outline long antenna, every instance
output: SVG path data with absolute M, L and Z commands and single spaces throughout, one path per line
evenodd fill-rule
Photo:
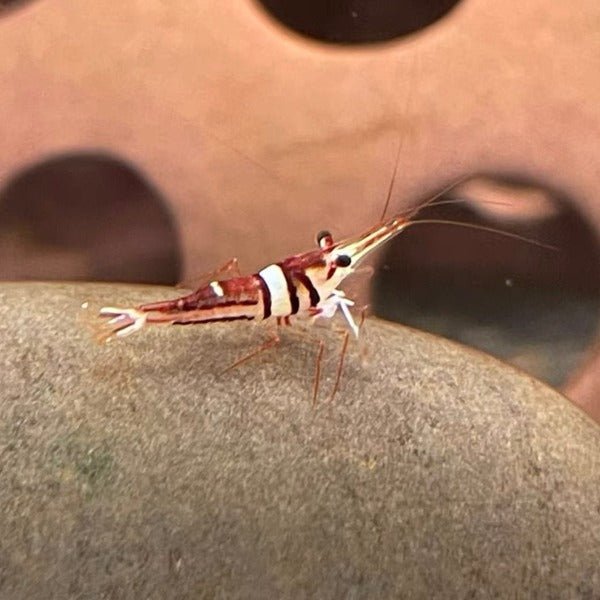
M 404 137 L 399 134 L 398 144 L 395 161 L 394 168 L 388 189 L 386 200 L 383 211 L 379 220 L 383 221 L 388 210 L 394 186 L 399 164 L 399 160 L 400 156 L 404 143 Z
M 558 247 L 548 244 L 517 234 L 482 225 L 442 219 L 421 219 L 413 221 L 409 221 L 406 226 L 407 227 L 419 224 L 440 224 L 456 226 L 466 228 L 488 232 L 514 239 L 541 247 L 549 250 L 558 251 Z
M 407 134 L 405 131 L 404 136 L 398 129 L 398 145 L 393 173 L 389 186 L 385 204 L 380 218 L 380 222 L 384 220 L 389 206 L 399 165 L 399 160 Z M 409 86 L 405 101 L 405 104 L 403 112 L 404 118 L 407 119 L 409 114 L 413 96 L 416 86 L 416 75 L 419 64 L 419 54 L 415 52 L 412 64 L 413 75 L 411 79 L 412 82 Z
M 449 204 L 466 202 L 466 199 L 450 199 L 437 202 L 436 201 L 457 186 L 467 181 L 470 177 L 468 176 L 464 176 L 452 182 L 436 193 L 418 204 L 414 207 L 398 214 L 398 216 L 409 218 L 428 206 L 435 205 Z
M 465 204 L 471 202 L 471 199 L 467 198 L 450 198 L 437 201 L 433 199 L 427 202 L 426 206 L 421 208 L 439 207 L 437 206 L 456 204 Z M 478 200 L 479 203 L 487 204 L 497 206 L 513 206 L 514 203 L 510 202 L 505 202 L 498 200 Z

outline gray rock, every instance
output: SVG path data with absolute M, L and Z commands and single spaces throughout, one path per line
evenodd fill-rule
M 333 382 L 340 338 L 334 331 L 319 331 L 328 346 L 320 403 L 313 409 L 310 399 L 315 355 L 314 336 L 285 335 L 281 347 L 220 376 L 218 372 L 259 343 L 261 327 L 232 324 L 153 329 L 105 347 L 94 344 L 76 318 L 83 300 L 123 305 L 172 293 L 162 288 L 97 285 L 3 284 L 0 288 L 0 338 L 2 346 L 2 385 L 0 400 L 0 598 L 381 598 L 600 597 L 600 428 L 556 392 L 493 359 L 431 336 L 375 321 L 367 321 L 364 341 L 349 350 L 339 393 L 331 404 L 324 400 Z

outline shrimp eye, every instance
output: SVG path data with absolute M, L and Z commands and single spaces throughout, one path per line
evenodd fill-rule
M 322 230 L 317 234 L 316 239 L 318 246 L 322 248 L 326 248 L 333 245 L 333 241 L 332 234 L 326 230 Z
M 351 262 L 351 257 L 347 255 L 340 255 L 336 257 L 335 262 L 336 266 L 341 267 L 346 267 L 350 266 Z

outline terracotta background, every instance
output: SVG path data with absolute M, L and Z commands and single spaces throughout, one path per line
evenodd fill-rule
M 463 176 L 482 174 L 514 178 L 544 186 L 552 195 L 569 199 L 595 232 L 600 231 L 600 6 L 593 0 L 548 5 L 540 0 L 493 2 L 465 0 L 443 19 L 424 30 L 390 43 L 355 47 L 327 46 L 290 33 L 249 0 L 110 3 L 104 0 L 89 3 L 37 0 L 0 14 L 0 115 L 0 184 L 5 187 L 3 211 L 12 197 L 47 195 L 53 214 L 13 215 L 15 235 L 2 238 L 2 277 L 104 277 L 111 265 L 129 262 L 128 278 L 159 263 L 156 280 L 169 280 L 169 266 L 182 262 L 185 277 L 209 270 L 229 259 L 233 248 L 248 272 L 272 259 L 305 249 L 317 230 L 327 226 L 340 236 L 358 231 L 378 219 L 400 143 L 400 170 L 395 183 L 392 210 L 405 209 Z M 52 197 L 52 172 L 43 169 L 57 157 L 79 155 L 85 151 L 113 182 L 121 177 L 121 196 L 96 214 L 84 208 L 75 217 L 68 211 L 75 242 L 87 252 L 38 251 L 34 239 L 50 239 L 60 225 L 61 198 Z M 586 368 L 572 378 L 566 393 L 590 412 L 600 417 L 600 353 L 591 353 Z M 91 202 L 98 193 L 81 175 L 88 163 L 69 162 L 75 184 L 70 197 Z M 146 179 L 145 200 L 133 201 L 123 160 Z M 42 164 L 41 174 L 24 193 L 9 195 L 24 171 Z M 23 222 L 45 224 L 43 234 L 18 229 Z M 523 212 L 542 215 L 544 208 L 535 211 L 523 195 Z M 598 268 L 597 250 L 583 259 Z M 96 233 L 95 221 L 112 232 L 109 236 Z

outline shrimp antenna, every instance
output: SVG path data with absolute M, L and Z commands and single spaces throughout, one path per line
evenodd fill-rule
M 486 226 L 457 221 L 438 219 L 420 219 L 415 221 L 409 221 L 406 226 L 411 226 L 417 224 L 445 224 L 493 233 L 534 245 L 548 250 L 557 251 L 557 247 L 528 237 Z M 430 206 L 437 206 L 451 204 L 467 203 L 468 199 L 460 198 L 442 200 L 438 200 L 454 188 L 470 179 L 470 176 L 464 176 L 449 184 L 434 195 L 428 198 L 412 209 L 399 214 L 408 219 L 417 214 L 423 209 Z M 398 145 L 395 164 L 388 190 L 385 205 L 381 217 L 381 221 L 383 221 L 389 207 L 398 169 L 400 155 L 403 145 L 403 139 L 400 139 Z M 510 203 L 504 203 L 500 201 L 486 201 L 486 204 L 503 205 L 507 205 Z
M 429 197 L 412 208 L 402 212 L 398 216 L 409 218 L 416 214 L 426 207 L 447 204 L 462 203 L 467 201 L 467 199 L 451 199 L 438 201 L 438 199 L 442 197 L 454 188 L 468 180 L 471 176 L 463 176 L 452 182 L 433 195 Z
M 524 242 L 546 249 L 554 251 L 559 251 L 558 247 L 530 238 L 517 234 L 482 225 L 442 219 L 420 219 L 408 222 L 406 227 L 418 224 L 443 224 L 478 230 L 492 233 Z
M 381 215 L 380 220 L 383 221 L 388 210 L 394 186 L 397 173 L 399 165 L 399 160 L 400 156 L 404 143 L 404 139 L 400 134 L 399 138 L 394 167 L 392 174 L 387 193 L 385 205 Z
M 454 188 L 467 181 L 471 177 L 465 176 L 451 183 L 440 191 L 420 203 L 415 207 L 402 212 L 397 215 L 409 218 L 424 209 L 424 208 L 455 204 L 464 204 L 468 203 L 472 200 L 468 198 L 453 198 L 438 200 Z M 497 200 L 480 200 L 479 202 L 489 205 L 502 206 L 511 206 L 512 202 L 504 202 Z M 389 208 L 389 194 L 385 209 Z M 382 214 L 382 220 L 385 218 Z
M 472 200 L 468 198 L 448 198 L 450 199 L 437 200 L 431 200 L 422 208 L 436 207 L 444 205 L 459 204 L 468 203 Z M 510 202 L 505 202 L 497 200 L 479 200 L 478 202 L 491 205 L 500 206 L 511 206 L 514 204 Z

